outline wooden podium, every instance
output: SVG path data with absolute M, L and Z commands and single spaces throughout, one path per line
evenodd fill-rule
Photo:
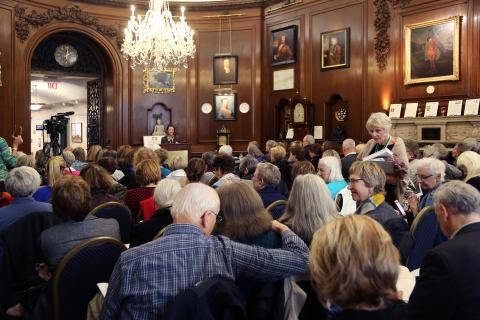
M 169 163 L 172 159 L 178 156 L 184 159 L 187 164 L 188 162 L 191 150 L 191 145 L 186 143 L 176 143 L 174 144 L 163 144 L 159 145 L 164 149 L 167 150 L 169 155 L 168 156 L 167 162 Z

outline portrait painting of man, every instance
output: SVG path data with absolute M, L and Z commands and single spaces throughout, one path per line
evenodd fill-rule
M 437 81 L 454 80 L 459 80 L 459 75 L 458 65 L 459 61 L 459 29 L 460 17 L 451 17 L 451 18 L 407 25 L 405 27 L 405 84 Z
M 292 63 L 296 63 L 296 55 L 297 33 L 297 26 L 291 26 L 273 31 L 270 34 L 270 42 L 271 62 L 272 66 Z
M 321 33 L 321 41 L 322 59 L 321 70 L 327 70 L 337 68 L 342 68 L 349 67 L 349 58 L 350 28 L 338 30 Z
M 215 120 L 236 120 L 236 94 L 214 94 L 215 106 Z
M 238 84 L 237 70 L 238 72 L 238 56 L 230 55 L 217 55 L 213 57 L 214 71 L 214 85 L 231 84 Z

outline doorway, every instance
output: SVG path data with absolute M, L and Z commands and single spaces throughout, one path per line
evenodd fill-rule
M 55 154 L 67 146 L 87 148 L 91 145 L 96 144 L 104 145 L 112 142 L 102 133 L 107 121 L 104 115 L 106 98 L 103 83 L 113 82 L 112 62 L 105 50 L 99 43 L 84 33 L 73 31 L 62 31 L 51 34 L 43 39 L 34 50 L 31 62 L 31 112 L 31 152 L 44 148 L 45 143 L 53 143 L 58 138 L 58 150 L 53 150 Z

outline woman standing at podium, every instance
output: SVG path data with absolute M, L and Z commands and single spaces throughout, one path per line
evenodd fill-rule
M 171 144 L 178 143 L 177 139 L 178 141 L 176 134 L 175 136 L 175 131 L 176 131 L 174 126 L 170 124 L 170 125 L 167 126 L 166 133 L 167 135 L 162 137 L 161 142 L 161 144 Z

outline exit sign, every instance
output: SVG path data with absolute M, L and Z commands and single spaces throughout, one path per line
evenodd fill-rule
M 52 89 L 54 90 L 58 89 L 58 84 L 55 82 L 48 82 L 48 89 Z

